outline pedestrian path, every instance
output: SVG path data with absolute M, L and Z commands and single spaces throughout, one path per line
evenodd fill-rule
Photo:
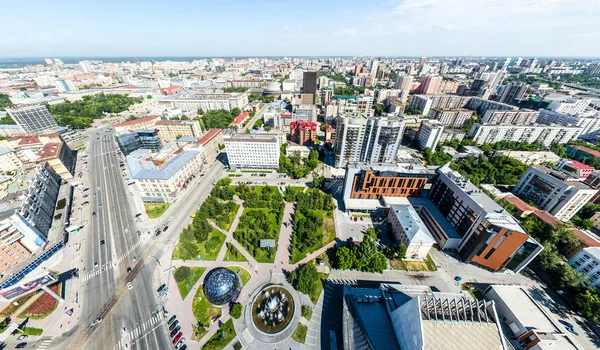
M 117 350 L 129 348 L 136 343 L 148 335 L 152 333 L 156 329 L 165 323 L 165 318 L 162 312 L 155 315 L 150 319 L 140 323 L 136 328 L 130 331 L 123 332 L 124 335 L 119 341 L 113 348 L 113 350 Z
M 47 336 L 43 337 L 39 340 L 38 341 L 35 346 L 35 349 L 39 350 L 43 350 L 48 349 L 53 339 L 53 337 L 50 337 Z

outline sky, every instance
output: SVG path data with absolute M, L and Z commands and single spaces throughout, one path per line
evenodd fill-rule
M 0 57 L 57 57 L 244 56 L 347 56 L 362 55 L 385 56 L 475 56 L 600 57 L 600 0 L 394 0 L 382 1 L 356 0 L 284 1 L 258 0 L 237 1 L 125 0 L 115 1 L 29 0 L 25 1 L 7 0 L 2 5 L 2 26 L 4 34 L 0 44 Z

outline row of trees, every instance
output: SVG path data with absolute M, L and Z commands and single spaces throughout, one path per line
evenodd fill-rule
M 270 103 L 274 101 L 275 100 L 274 96 L 270 96 L 254 95 L 250 95 L 248 99 L 250 100 L 248 101 L 260 101 L 263 103 Z
M 345 96 L 355 96 L 359 94 L 364 93 L 365 89 L 364 87 L 346 86 L 344 87 L 335 87 L 334 90 L 334 95 Z
M 249 89 L 245 87 L 227 87 L 221 89 L 226 93 L 243 92 L 245 92 Z
M 306 160 L 302 160 L 299 154 L 293 154 L 289 156 L 284 155 L 286 154 L 287 144 L 284 143 L 281 147 L 280 150 L 279 169 L 277 170 L 281 173 L 285 173 L 292 177 L 297 179 L 306 177 L 310 173 L 318 166 L 319 162 L 319 152 L 315 150 L 311 150 L 307 159 Z
M 344 74 L 332 72 L 327 72 L 319 71 L 318 74 L 319 78 L 320 76 L 324 76 L 330 79 L 335 81 L 347 83 L 347 76 Z
M 223 109 L 207 111 L 203 115 L 199 120 L 203 129 L 206 130 L 213 128 L 217 128 L 224 129 L 228 128 L 235 117 L 242 113 L 239 108 L 234 108 L 230 111 L 228 111 Z
M 319 285 L 321 282 L 317 270 L 313 264 L 306 264 L 295 270 L 290 272 L 287 279 L 290 284 L 298 291 L 310 296 L 314 294 L 318 291 Z

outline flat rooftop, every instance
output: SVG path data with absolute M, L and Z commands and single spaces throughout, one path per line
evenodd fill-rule
M 164 164 L 159 167 L 156 166 L 147 150 L 137 150 L 127 156 L 127 163 L 133 179 L 146 179 L 167 180 L 183 167 L 186 163 L 195 157 L 200 152 L 188 150 L 184 151 L 177 154 Z

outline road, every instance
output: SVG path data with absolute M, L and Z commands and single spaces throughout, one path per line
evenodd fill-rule
M 255 122 L 260 118 L 262 118 L 262 115 L 268 106 L 268 104 L 264 104 L 262 108 L 255 114 L 255 116 L 250 119 L 250 120 L 242 130 L 238 132 L 245 132 L 253 128 Z

